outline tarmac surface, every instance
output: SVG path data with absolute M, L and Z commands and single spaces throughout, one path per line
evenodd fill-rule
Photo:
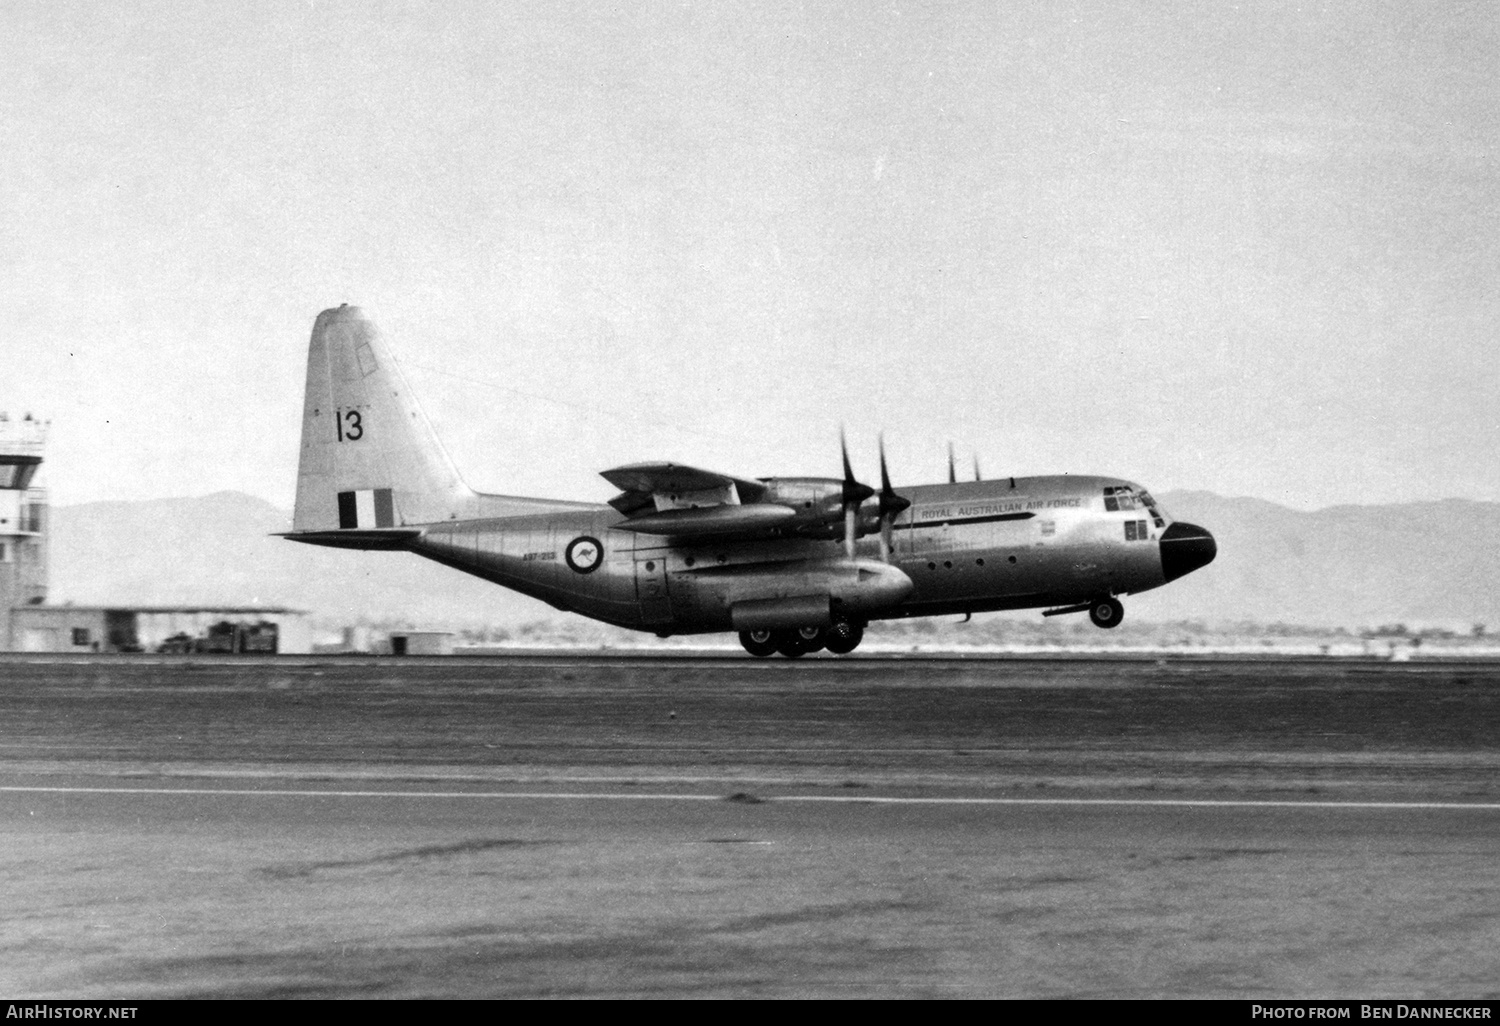
M 470 659 L 45 657 L 0 657 L 0 997 L 960 996 L 1485 998 L 1500 992 L 1500 744 L 1500 663 L 1486 662 L 1148 658 L 818 659 L 557 656 Z

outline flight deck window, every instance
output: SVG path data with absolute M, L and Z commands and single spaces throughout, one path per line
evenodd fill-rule
M 1150 493 L 1144 491 L 1139 494 L 1138 499 L 1141 506 L 1149 511 L 1156 528 L 1161 529 L 1166 526 L 1163 513 L 1159 510 L 1159 504 Z
M 1133 541 L 1137 540 L 1137 526 L 1135 521 L 1127 521 L 1124 525 L 1125 541 Z
M 1131 511 L 1136 509 L 1138 501 L 1130 486 L 1109 486 L 1104 489 L 1104 500 L 1106 510 L 1111 512 L 1122 511 Z

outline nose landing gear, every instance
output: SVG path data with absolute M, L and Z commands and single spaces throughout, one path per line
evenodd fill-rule
M 1124 615 L 1123 605 L 1116 599 L 1111 597 L 1097 600 L 1090 604 L 1089 611 L 1090 620 L 1096 627 L 1109 629 L 1118 626 Z

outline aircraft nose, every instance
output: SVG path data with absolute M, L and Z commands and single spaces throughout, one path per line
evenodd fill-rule
M 1210 532 L 1203 528 L 1184 522 L 1173 522 L 1163 533 L 1160 539 L 1160 553 L 1165 580 L 1170 582 L 1212 562 L 1217 552 L 1216 542 Z

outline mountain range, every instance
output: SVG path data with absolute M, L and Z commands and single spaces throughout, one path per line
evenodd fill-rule
M 1500 626 L 1500 504 L 1456 499 L 1404 504 L 1340 506 L 1305 513 L 1257 499 L 1224 497 L 1200 491 L 1159 495 L 1169 514 L 1211 529 L 1220 550 L 1215 563 L 1157 591 L 1126 599 L 1127 617 L 1156 621 L 1193 620 L 1211 624 L 1250 623 L 1359 628 L 1398 623 L 1468 629 L 1474 622 Z M 505 626 L 566 616 L 543 604 L 408 554 L 335 550 L 291 543 L 272 535 L 290 528 L 290 513 L 244 493 L 223 492 L 201 497 L 128 502 L 96 502 L 52 509 L 50 602 L 91 605 L 260 604 L 306 609 L 322 624 L 399 621 L 418 626 L 464 627 Z

